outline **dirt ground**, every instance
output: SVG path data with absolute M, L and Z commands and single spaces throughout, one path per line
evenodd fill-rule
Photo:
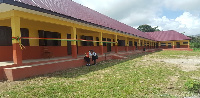
M 167 59 L 157 59 L 156 61 L 169 63 L 174 64 L 181 68 L 182 70 L 187 72 L 192 71 L 194 71 L 200 68 L 200 57 L 192 56 L 190 56 L 185 58 L 181 58 Z

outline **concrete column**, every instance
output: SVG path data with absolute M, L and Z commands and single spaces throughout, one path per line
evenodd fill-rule
M 128 39 L 126 36 L 125 41 L 125 51 L 128 52 L 128 42 L 129 44 Z
M 99 46 L 100 48 L 99 47 L 100 51 L 100 55 L 103 55 L 103 49 L 102 36 L 102 32 L 100 32 L 99 35 L 99 41 L 100 41 Z
M 115 44 L 115 53 L 118 53 L 118 46 L 117 35 L 114 36 Z
M 142 45 L 144 49 L 145 46 L 145 41 L 143 39 Z
M 39 35 L 37 30 L 35 29 L 29 28 L 29 37 L 34 37 L 39 38 Z M 35 40 L 29 40 L 30 46 L 39 46 L 39 39 Z
M 140 45 L 141 47 L 140 43 L 140 39 L 138 39 L 138 50 L 140 50 Z
M 166 42 L 166 45 L 168 49 L 169 44 L 168 46 L 168 42 Z
M 190 41 L 188 39 L 188 48 L 190 48 Z
M 173 50 L 175 48 L 175 44 L 173 40 Z
M 22 51 L 19 45 L 21 44 L 16 40 L 12 40 L 13 48 L 13 60 L 14 64 L 16 64 L 20 66 L 21 64 L 22 66 Z M 20 25 L 20 17 L 12 17 L 11 20 L 12 35 L 12 37 L 20 37 L 21 36 Z
M 66 39 L 67 37 L 67 33 L 63 32 L 61 32 L 61 39 Z M 67 46 L 67 41 L 61 41 L 61 46 Z
M 134 42 L 135 41 L 133 37 L 132 41 L 133 51 L 135 51 L 135 47 Z
M 158 43 L 159 48 L 161 48 L 161 42 Z
M 71 41 L 72 54 L 72 58 L 77 58 L 77 48 L 76 41 Z M 71 29 L 71 39 L 77 40 L 76 39 L 76 33 L 77 35 L 76 29 L 77 28 L 73 27 Z

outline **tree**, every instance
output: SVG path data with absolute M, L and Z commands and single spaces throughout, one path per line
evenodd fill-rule
M 160 31 L 158 28 L 158 26 L 153 28 L 154 27 L 152 27 L 149 25 L 145 25 L 147 24 L 143 25 L 140 25 L 137 29 L 143 32 L 149 32 Z

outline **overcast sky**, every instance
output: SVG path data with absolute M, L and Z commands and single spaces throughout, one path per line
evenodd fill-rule
M 154 27 L 158 26 L 160 30 L 175 30 L 181 33 L 185 32 L 186 35 L 193 35 L 200 34 L 200 0 L 72 0 L 90 8 L 110 17 L 133 27 L 136 28 L 140 25 L 146 24 L 150 25 Z

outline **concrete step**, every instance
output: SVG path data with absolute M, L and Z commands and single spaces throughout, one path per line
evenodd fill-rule
M 31 62 L 31 65 L 20 66 L 16 66 L 7 68 L 4 68 L 3 70 L 5 74 L 5 79 L 8 80 L 13 81 L 22 79 L 35 76 L 40 75 L 56 72 L 55 71 L 67 70 L 66 69 L 79 67 L 87 65 L 86 64 L 86 63 L 82 57 L 81 57 L 77 59 L 56 60 L 56 61 L 45 62 L 33 64 Z M 105 56 L 99 56 L 98 60 L 96 61 L 99 62 L 105 60 L 104 57 Z

